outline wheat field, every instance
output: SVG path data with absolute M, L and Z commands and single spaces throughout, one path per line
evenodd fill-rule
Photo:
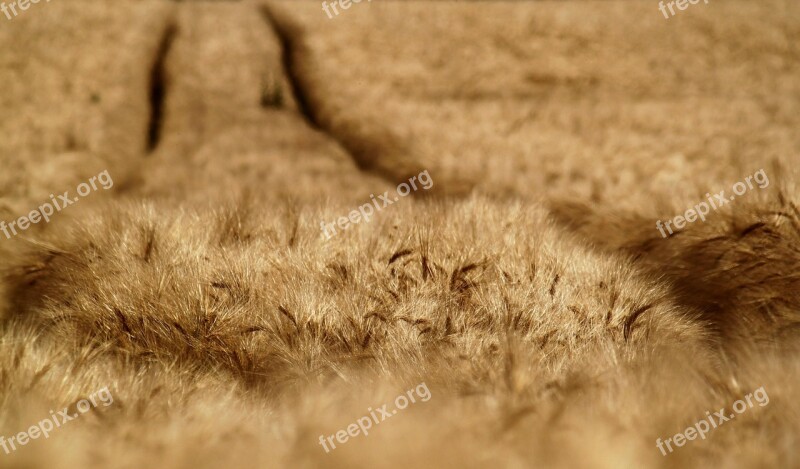
M 25 4 L 6 0 L 16 13 L 0 14 L 0 395 L 0 468 L 570 468 L 800 468 L 800 186 L 800 5 L 794 0 L 696 2 L 666 19 L 653 0 L 475 1 L 360 1 L 329 15 L 318 1 L 60 0 Z M 700 438 L 700 422 L 714 422 Z

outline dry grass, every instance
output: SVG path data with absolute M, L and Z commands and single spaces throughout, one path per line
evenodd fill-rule
M 16 84 L 0 97 L 2 118 L 0 213 L 8 221 L 105 168 L 114 176 L 115 191 L 96 195 L 22 236 L 0 242 L 0 435 L 9 437 L 106 385 L 115 401 L 10 455 L 0 454 L 0 467 L 95 468 L 162 467 L 798 467 L 798 275 L 800 224 L 798 181 L 797 7 L 787 2 L 733 2 L 688 10 L 667 24 L 653 5 L 636 2 L 371 2 L 328 21 L 316 3 L 64 2 L 34 8 L 1 29 L 0 77 Z M 770 190 L 756 191 L 665 240 L 654 223 L 688 209 L 708 191 L 723 189 L 763 166 L 771 178 Z M 317 441 L 424 380 L 433 397 L 326 454 Z M 422 169 L 430 169 L 434 193 L 417 192 L 327 241 L 319 222 L 334 220 Z M 654 444 L 763 385 L 771 399 L 665 458 Z

